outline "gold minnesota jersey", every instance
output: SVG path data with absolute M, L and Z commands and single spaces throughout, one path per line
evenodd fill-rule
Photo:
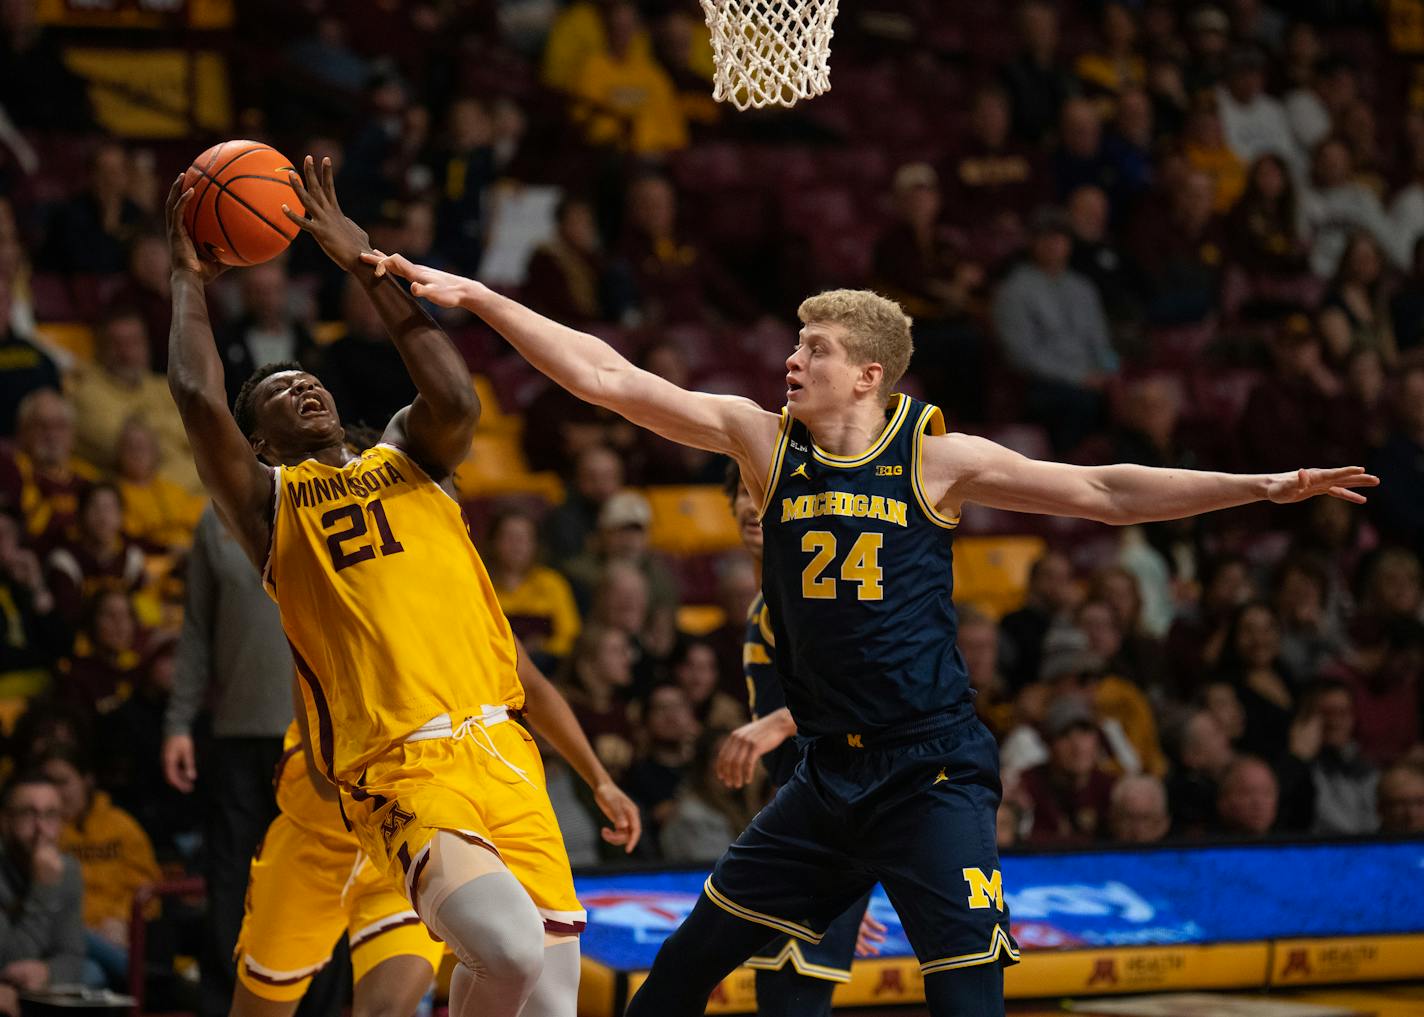
M 438 715 L 495 706 L 522 707 L 524 693 L 517 679 L 514 639 L 456 502 L 398 447 L 380 443 L 338 469 L 313 460 L 277 469 L 273 530 L 264 583 L 277 604 L 305 692 L 310 728 L 317 741 L 318 761 L 332 779 L 353 785 L 368 762 Z
M 325 840 L 349 844 L 354 849 L 356 845 L 355 835 L 349 830 L 336 801 L 323 799 L 307 773 L 297 722 L 293 720 L 284 735 L 283 752 L 278 764 L 274 780 L 278 809 L 297 825 Z

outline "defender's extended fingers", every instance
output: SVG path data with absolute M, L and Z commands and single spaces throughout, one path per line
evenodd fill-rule
M 317 175 L 315 161 L 311 155 L 307 155 L 304 159 L 303 164 L 303 177 L 307 190 L 314 194 L 319 192 L 320 188 L 319 179 Z
M 307 189 L 300 174 L 293 170 L 288 170 L 288 182 L 300 200 L 304 208 L 311 209 L 313 204 L 311 195 Z
M 281 207 L 284 214 L 302 230 L 310 232 L 314 225 L 310 219 L 304 216 L 297 215 L 285 202 Z
M 334 184 L 334 170 L 331 157 L 323 157 L 321 172 L 322 185 L 324 193 L 333 206 L 337 206 L 337 199 Z
M 376 260 L 376 268 L 375 273 L 378 277 L 390 273 L 416 282 L 416 267 L 402 255 L 394 254 L 382 256 Z
M 1367 504 L 1367 498 L 1353 491 L 1338 486 L 1329 488 L 1328 495 L 1335 498 L 1356 504 Z

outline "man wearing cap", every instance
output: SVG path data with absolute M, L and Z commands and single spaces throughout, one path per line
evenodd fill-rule
M 993 309 L 994 322 L 1010 362 L 1028 377 L 1027 414 L 1048 428 L 1056 455 L 1065 455 L 1100 424 L 1104 410 L 1103 390 L 1118 368 L 1118 357 L 1111 344 L 1106 316 L 1099 295 L 1090 280 L 1069 268 L 1073 240 L 1066 216 L 1057 208 L 1044 208 L 1035 215 L 1029 259 L 1013 270 L 998 290 Z
M 1077 694 L 1068 693 L 1058 696 L 1045 713 L 1043 728 L 1049 751 L 1048 761 L 1025 772 L 1022 777 L 1021 792 L 1031 804 L 1032 812 L 1027 840 L 1036 844 L 1086 843 L 1102 839 L 1106 834 L 1113 778 L 1099 767 L 1100 738 L 1096 720 L 1089 705 Z
M 635 491 L 623 490 L 609 497 L 600 510 L 591 547 L 568 563 L 564 571 L 573 587 L 581 612 L 587 616 L 593 594 L 607 565 L 614 561 L 630 564 L 643 574 L 648 584 L 649 615 L 677 606 L 678 596 L 676 581 L 667 568 L 649 551 L 648 536 L 652 520 L 652 511 L 647 499 Z

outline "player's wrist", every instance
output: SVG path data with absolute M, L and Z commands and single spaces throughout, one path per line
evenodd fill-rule
M 462 308 L 476 314 L 488 304 L 495 292 L 479 280 L 469 279 L 464 282 L 459 294 L 459 302 Z

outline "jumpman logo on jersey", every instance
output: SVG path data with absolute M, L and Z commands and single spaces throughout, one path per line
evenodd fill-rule
M 791 478 L 800 477 L 804 479 L 809 479 L 806 464 L 803 462 L 797 466 L 790 475 Z

